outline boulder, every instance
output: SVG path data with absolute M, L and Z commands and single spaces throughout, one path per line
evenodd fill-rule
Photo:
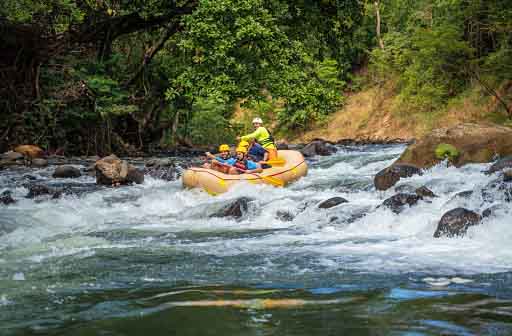
M 397 214 L 401 213 L 404 209 L 405 205 L 411 206 L 416 204 L 422 197 L 415 194 L 399 193 L 390 197 L 383 202 L 382 205 L 388 208 L 393 212 Z
M 0 204 L 8 205 L 16 202 L 17 201 L 12 198 L 12 193 L 10 190 L 6 190 L 0 194 Z
M 439 197 L 433 193 L 430 189 L 425 186 L 421 186 L 423 187 L 418 188 L 415 190 L 415 194 L 423 198 L 432 198 Z
M 503 174 L 503 178 L 504 182 L 512 182 L 512 169 L 507 169 L 509 170 L 505 170 Z
M 14 151 L 19 153 L 26 157 L 31 158 L 38 158 L 44 156 L 44 152 L 40 147 L 33 145 L 20 145 L 15 148 Z
M 378 172 L 374 178 L 374 184 L 377 190 L 386 190 L 393 186 L 402 178 L 410 177 L 414 175 L 421 175 L 422 173 L 418 167 L 410 165 L 404 164 L 395 164 Z
M 34 158 L 30 161 L 30 165 L 36 167 L 44 167 L 48 166 L 48 161 L 46 159 L 40 158 Z
M 512 169 L 512 155 L 500 159 L 493 164 L 486 172 L 487 174 L 491 174 L 504 169 Z
M 144 173 L 131 165 L 126 161 L 120 159 L 116 156 L 112 154 L 99 160 L 95 163 L 96 179 L 97 184 L 105 185 L 126 184 L 136 183 L 141 184 L 144 180 Z
M 504 181 L 501 179 L 495 179 L 487 184 L 486 186 L 482 188 L 481 193 L 482 197 L 486 202 L 503 201 L 508 202 L 512 202 L 512 184 Z
M 63 165 L 65 166 L 61 166 L 57 167 L 52 175 L 52 177 L 57 178 L 76 178 L 81 176 L 81 173 L 79 169 L 75 167 L 67 165 Z
M 422 168 L 432 167 L 444 159 L 436 156 L 436 150 L 441 144 L 450 145 L 456 149 L 458 155 L 451 158 L 450 163 L 458 167 L 468 163 L 480 163 L 489 162 L 493 160 L 495 156 L 503 156 L 512 155 L 512 128 L 491 124 L 482 125 L 484 124 L 463 123 L 453 127 L 441 128 L 435 130 L 421 138 L 407 148 L 396 162 L 402 164 L 410 164 Z
M 14 151 L 10 151 L 1 155 L 0 157 L 2 160 L 9 161 L 23 160 L 24 158 L 23 154 Z
M 145 164 L 144 173 L 145 174 L 158 179 L 162 179 L 167 181 L 171 181 L 176 179 L 178 175 L 177 168 L 174 161 L 170 159 L 152 159 Z
M 244 215 L 243 214 L 247 212 L 248 208 L 248 203 L 253 200 L 245 197 L 241 197 L 233 202 L 234 203 L 229 204 L 221 209 L 217 212 L 211 215 L 211 217 L 229 217 L 240 218 Z
M 327 143 L 324 141 L 319 140 L 315 140 L 306 145 L 305 147 L 300 150 L 302 154 L 306 157 L 311 157 L 316 155 L 325 156 L 331 155 L 337 151 L 336 147 Z
M 464 236 L 470 226 L 472 226 L 480 224 L 482 217 L 477 213 L 467 209 L 463 208 L 456 208 L 449 211 L 444 214 L 439 222 L 436 230 L 434 234 L 434 238 L 443 237 L 449 237 Z
M 318 208 L 323 209 L 327 209 L 338 205 L 343 203 L 347 203 L 349 201 L 341 197 L 334 197 L 321 202 L 318 206 Z

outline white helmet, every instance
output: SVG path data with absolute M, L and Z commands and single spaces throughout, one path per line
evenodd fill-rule
M 261 118 L 257 117 L 253 119 L 252 121 L 253 125 L 255 123 L 263 124 L 263 120 Z

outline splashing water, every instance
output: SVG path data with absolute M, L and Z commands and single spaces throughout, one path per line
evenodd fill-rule
M 384 192 L 375 191 L 372 177 L 394 161 L 404 149 L 402 145 L 341 147 L 334 156 L 313 159 L 307 177 L 284 189 L 261 185 L 239 185 L 227 193 L 213 198 L 200 190 L 183 190 L 180 181 L 168 182 L 148 178 L 143 185 L 114 189 L 107 188 L 77 196 L 68 195 L 59 200 L 36 201 L 23 198 L 27 190 L 12 181 L 22 178 L 14 172 L 0 175 L 0 191 L 8 187 L 19 201 L 0 211 L 0 333 L 43 333 L 83 331 L 104 330 L 136 335 L 137 328 L 130 322 L 135 316 L 148 316 L 142 324 L 150 331 L 163 314 L 180 327 L 154 330 L 178 330 L 185 334 L 201 334 L 198 323 L 209 320 L 212 308 L 224 307 L 219 316 L 224 333 L 235 334 L 242 323 L 249 330 L 270 324 L 272 333 L 308 335 L 308 327 L 318 332 L 335 326 L 313 323 L 320 315 L 346 309 L 347 323 L 335 327 L 353 331 L 380 314 L 390 333 L 406 335 L 405 330 L 413 330 L 417 335 L 482 333 L 491 328 L 512 332 L 510 323 L 512 255 L 511 205 L 498 197 L 487 199 L 480 192 L 497 176 L 482 174 L 488 165 L 476 164 L 457 169 L 441 164 L 421 175 L 401 180 L 396 187 L 411 189 L 425 185 L 440 197 L 422 201 L 398 214 L 378 205 L 395 193 L 394 188 Z M 479 212 L 497 203 L 504 203 L 502 210 L 470 229 L 465 237 L 457 239 L 433 239 L 438 221 L 445 212 L 460 206 Z M 225 205 L 240 197 L 251 197 L 248 210 L 241 219 L 209 217 Z M 291 309 L 286 304 L 303 312 L 304 331 L 280 328 L 295 319 L 294 314 L 287 317 L 273 310 Z M 318 209 L 318 202 L 340 195 L 350 201 L 329 209 Z M 228 312 L 237 309 L 249 315 L 248 321 L 230 320 Z M 49 179 L 49 169 L 31 173 L 41 180 Z M 475 317 L 463 324 L 458 315 L 470 311 Z M 197 317 L 188 323 L 179 319 L 186 312 Z M 81 177 L 76 183 L 94 184 L 93 177 Z M 474 190 L 470 197 L 457 197 L 457 192 Z M 448 322 L 438 316 L 439 306 L 444 309 Z M 398 312 L 411 312 L 415 318 L 406 319 Z M 430 308 L 418 309 L 418 300 Z M 482 318 L 486 309 L 493 318 Z M 177 295 L 160 295 L 175 290 Z M 279 213 L 289 214 L 285 220 Z

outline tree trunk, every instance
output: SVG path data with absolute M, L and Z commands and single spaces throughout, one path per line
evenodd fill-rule
M 374 3 L 376 14 L 376 33 L 380 49 L 384 49 L 384 45 L 383 41 L 381 37 L 381 23 L 380 10 L 380 6 L 379 1 L 375 1 Z

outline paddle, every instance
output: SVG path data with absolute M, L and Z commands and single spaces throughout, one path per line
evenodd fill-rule
M 279 187 L 284 187 L 285 184 L 283 180 L 273 177 L 269 176 L 265 176 L 255 173 L 251 173 L 246 171 L 248 170 L 239 169 L 241 168 L 236 168 L 238 171 L 256 176 L 273 185 Z
M 276 160 L 271 160 L 263 161 L 260 163 L 267 164 L 273 166 L 284 166 L 286 163 L 287 162 L 283 159 L 274 159 Z

